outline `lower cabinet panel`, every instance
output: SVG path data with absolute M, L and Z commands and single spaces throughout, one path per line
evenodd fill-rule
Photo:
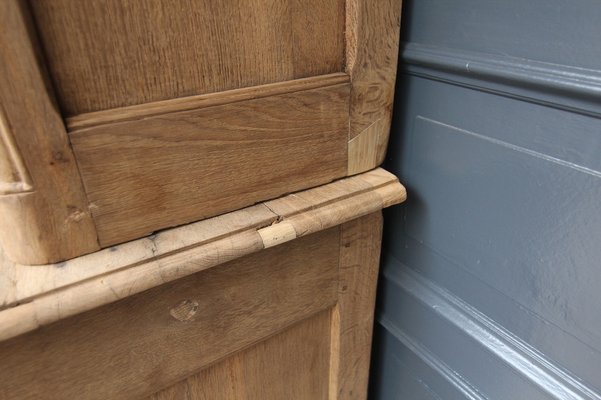
M 151 396 L 148 400 L 252 399 L 327 399 L 330 357 L 330 334 L 331 314 L 330 310 L 326 310 L 297 324 L 283 332 L 272 337 L 246 350 L 240 352 L 170 387 Z
M 150 399 L 308 399 L 361 399 L 366 395 L 382 224 L 382 213 L 378 212 L 197 273 L 122 299 L 114 303 L 74 316 L 0 343 L 0 399 Z M 56 304 L 57 313 L 63 311 L 60 304 Z

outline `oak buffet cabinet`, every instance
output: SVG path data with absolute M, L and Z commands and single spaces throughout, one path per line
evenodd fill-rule
M 382 162 L 387 144 L 397 62 L 400 9 L 399 0 L 1 0 L 0 5 L 0 161 L 0 240 L 8 256 L 19 263 L 40 264 L 60 261 L 148 235 L 159 230 L 188 223 L 372 169 Z
M 1 0 L 0 5 L 0 339 L 0 399 L 360 399 L 366 396 L 373 316 L 382 227 L 381 209 L 405 200 L 405 190 L 394 176 L 379 167 L 384 158 L 389 134 L 398 49 L 400 0 Z

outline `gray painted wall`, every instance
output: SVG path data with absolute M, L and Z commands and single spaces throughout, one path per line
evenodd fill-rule
M 408 203 L 387 211 L 370 392 L 373 399 L 601 399 L 601 4 L 596 0 L 405 0 L 394 120 L 386 167 L 398 175 L 409 191 Z

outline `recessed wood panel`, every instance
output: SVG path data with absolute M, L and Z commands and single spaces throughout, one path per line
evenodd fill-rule
M 342 71 L 344 58 L 344 0 L 155 0 L 151 1 L 121 0 L 82 1 L 78 0 L 31 0 L 31 5 L 42 45 L 63 113 L 68 116 L 94 111 L 281 81 Z
M 43 328 L 37 331 L 0 343 L 0 398 L 20 400 L 61 399 L 133 399 L 148 396 L 240 351 L 264 340 L 322 311 L 331 309 L 337 300 L 340 232 L 336 227 L 160 286 L 97 309 Z M 323 356 L 315 358 L 317 371 L 323 369 Z M 318 337 L 315 345 L 328 347 L 322 342 L 328 337 Z M 317 330 L 323 333 L 323 321 L 319 321 Z M 60 301 L 55 312 L 60 314 Z M 327 380 L 327 373 L 319 378 Z M 273 353 L 264 359 L 269 360 Z
M 281 399 L 300 400 L 316 400 L 328 398 L 328 387 L 330 352 L 331 310 L 326 310 L 251 348 L 233 356 L 151 396 L 148 400 L 195 400 L 216 399 L 277 400 Z
M 170 113 L 133 121 L 104 125 L 73 132 L 71 138 L 95 221 L 101 245 L 105 246 L 144 236 L 160 229 L 202 219 L 294 191 L 323 184 L 345 175 L 347 160 L 348 113 L 349 84 L 339 84 L 333 86 L 272 96 L 183 112 Z
M 47 303 L 38 315 L 45 319 L 44 313 L 54 312 L 61 320 L 9 340 L 0 340 L 0 398 L 24 400 L 76 398 L 81 400 L 146 398 L 154 394 L 156 399 L 320 399 L 361 399 L 366 393 L 382 220 L 378 212 L 290 242 L 174 280 L 174 269 L 187 269 L 186 263 L 203 263 L 203 257 L 225 258 L 230 249 L 200 251 L 183 258 L 178 254 L 161 254 L 167 241 L 179 239 L 157 235 L 155 261 L 159 264 L 163 279 L 156 279 L 153 289 L 138 291 L 143 274 L 135 281 L 123 280 L 115 286 L 114 274 L 103 274 L 97 284 L 110 289 L 119 301 L 73 316 L 72 298 L 83 300 L 79 291 L 92 280 L 77 283 L 58 291 L 64 294 Z M 10 316 L 32 304 L 27 302 L 0 312 L 3 322 L 10 324 Z M 338 209 L 340 202 L 330 200 L 330 205 Z M 124 245 L 112 257 L 119 258 Z

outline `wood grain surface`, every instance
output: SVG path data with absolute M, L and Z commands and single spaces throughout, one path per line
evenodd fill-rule
M 83 113 L 156 101 L 282 81 L 343 71 L 344 58 L 344 0 L 177 0 L 159 0 L 151 1 L 117 0 L 86 1 L 74 0 L 32 0 L 31 5 L 48 65 L 64 115 L 71 116 Z
M 332 337 L 332 354 L 330 380 L 330 399 L 342 400 L 363 399 L 367 398 L 373 324 L 380 256 L 383 220 L 381 212 L 376 212 L 362 218 L 345 223 L 341 228 L 339 280 L 338 293 L 338 302 L 333 314 Z
M 379 211 L 335 227 L 155 288 L 51 325 L 41 330 L 0 343 L 1 399 L 47 399 L 76 397 L 80 399 L 117 399 L 140 398 L 185 400 L 214 398 L 279 399 L 365 399 L 367 388 L 374 306 L 383 218 Z
M 363 173 L 382 162 L 388 139 L 398 51 L 400 0 L 159 0 L 147 2 L 132 0 L 6 0 L 0 3 L 0 238 L 5 250 L 0 255 L 0 399 L 215 399 L 364 399 L 366 395 L 382 226 L 381 209 L 405 200 L 406 192 L 394 176 L 381 169 Z M 36 266 L 14 264 L 4 253 L 24 263 L 49 263 L 100 249 L 107 248 L 66 262 Z
M 329 1 L 263 0 L 220 2 L 213 0 L 162 0 L 151 2 L 108 0 L 85 2 L 72 0 L 3 1 L 2 48 L 0 71 L 0 188 L 0 240 L 7 255 L 20 263 L 41 264 L 67 259 L 160 230 L 222 213 L 279 195 L 369 170 L 383 161 L 388 137 L 397 54 L 400 1 L 333 0 Z M 55 87 L 63 116 L 53 97 Z M 66 136 L 64 121 L 73 135 Z
M 188 254 L 190 260 L 192 253 L 203 253 L 208 255 L 209 245 L 220 240 L 227 237 L 231 245 L 219 247 L 219 258 L 216 253 L 206 259 L 209 265 L 227 261 L 228 257 L 236 257 L 261 248 L 259 237 L 255 246 L 251 237 L 239 234 L 271 225 L 278 217 L 264 205 L 260 204 L 250 207 L 194 223 L 163 231 L 157 234 L 59 263 L 44 265 L 21 265 L 11 262 L 0 249 L 0 310 L 11 307 L 19 303 L 29 303 L 33 299 L 72 286 L 76 286 L 94 278 L 101 279 L 105 274 L 104 283 L 111 282 L 110 275 L 121 270 L 132 272 L 131 268 L 143 268 L 144 272 L 139 274 L 149 281 L 154 281 L 151 270 L 143 267 L 149 263 L 153 264 L 162 258 L 181 253 Z M 91 302 L 94 297 L 95 290 L 88 290 L 79 301 Z M 169 277 L 169 269 L 163 264 L 162 273 Z M 195 264 L 201 270 L 199 258 L 194 258 Z M 44 319 L 42 312 L 37 312 L 37 316 L 40 320 Z M 186 265 L 186 261 L 181 259 L 180 270 Z M 67 306 L 62 304 L 64 317 Z M 234 238 L 247 239 L 244 243 Z M 141 290 L 154 287 L 149 286 Z M 7 326 L 4 320 L 3 327 Z M 73 292 L 70 297 L 74 299 Z
M 32 191 L 33 188 L 31 178 L 18 149 L 10 126 L 0 106 L 0 196 L 5 195 L 25 193 Z
M 87 206 L 87 201 L 65 129 L 41 64 L 29 18 L 22 1 L 16 0 L 0 1 L 0 159 L 0 180 L 4 189 L 0 195 L 0 243 L 9 257 L 17 262 L 32 264 L 44 264 L 95 251 L 99 248 L 94 225 Z
M 148 400 L 210 400 L 214 399 L 231 400 L 238 399 L 253 400 L 304 399 L 311 400 L 328 399 L 328 385 L 330 350 L 330 311 L 327 310 L 301 322 L 281 333 L 198 373 L 152 396 Z
M 161 229 L 186 223 L 233 210 L 298 190 L 326 183 L 346 174 L 349 84 L 331 86 L 248 100 L 195 110 L 166 114 L 134 121 L 103 125 L 73 132 L 71 138 L 102 247 L 141 237 Z
M 185 111 L 271 96 L 330 86 L 338 84 L 350 83 L 350 77 L 344 73 L 332 73 L 334 74 L 312 76 L 310 77 L 250 87 L 235 89 L 219 92 L 160 101 L 125 107 L 81 114 L 66 119 L 67 126 L 70 131 L 78 130 L 104 124 L 134 120 L 176 112 Z
M 350 107 L 350 140 L 360 135 L 369 136 L 356 142 L 349 149 L 349 175 L 374 168 L 382 163 L 385 155 L 390 128 L 396 76 L 399 42 L 401 0 L 346 0 L 346 72 L 350 75 L 352 84 Z M 366 156 L 377 161 L 367 163 L 361 158 Z
M 0 376 L 2 380 L 0 398 L 24 400 L 33 399 L 132 399 L 150 395 L 181 380 L 222 359 L 282 331 L 288 327 L 334 305 L 337 299 L 338 255 L 339 229 L 334 228 L 220 266 L 159 287 L 12 340 L 0 343 Z M 187 305 L 189 312 L 180 312 Z M 174 316 L 174 307 L 180 311 Z
M 161 232 L 153 236 L 110 248 L 63 263 L 40 266 L 15 265 L 3 257 L 0 266 L 0 340 L 5 340 L 60 320 L 122 299 L 171 281 L 176 280 L 246 255 L 359 218 L 404 200 L 406 196 L 405 190 L 394 176 L 379 169 L 316 188 L 293 194 L 268 202 L 192 224 Z M 280 235 L 282 224 L 289 233 L 284 240 L 276 240 Z
M 380 118 L 358 135 L 349 140 L 348 145 L 348 175 L 352 175 L 369 170 L 382 163 L 386 152 L 390 127 L 388 119 L 384 118 Z

